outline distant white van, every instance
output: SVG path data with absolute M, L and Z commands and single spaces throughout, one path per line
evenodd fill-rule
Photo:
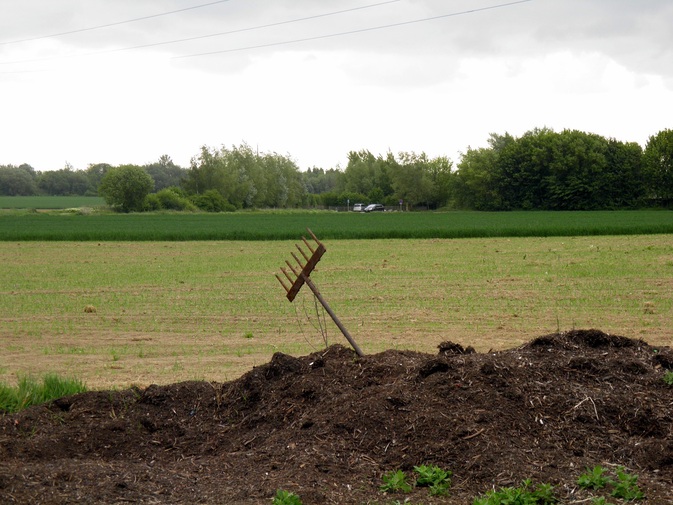
M 352 210 L 356 212 L 363 212 L 365 208 L 365 204 L 361 203 L 355 203 Z

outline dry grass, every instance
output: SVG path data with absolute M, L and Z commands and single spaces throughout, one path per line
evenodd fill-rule
M 5 243 L 0 243 L 0 341 L 0 381 L 15 382 L 17 375 L 54 373 L 80 377 L 91 388 L 125 387 L 130 384 L 167 383 L 190 379 L 229 380 L 268 360 L 275 350 L 297 355 L 324 347 L 309 290 L 304 290 L 291 305 L 274 275 L 294 248 L 294 242 L 58 243 Z M 331 306 L 367 354 L 389 348 L 407 348 L 433 353 L 440 342 L 450 340 L 485 351 L 517 346 L 537 336 L 559 330 L 592 327 L 662 345 L 673 345 L 673 236 L 492 239 L 327 241 L 327 252 L 312 277 Z M 328 342 L 346 343 L 328 317 Z

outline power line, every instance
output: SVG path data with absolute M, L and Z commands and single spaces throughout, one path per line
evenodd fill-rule
M 516 1 L 485 7 L 441 15 L 401 22 L 336 33 L 278 42 L 215 51 L 178 56 L 175 56 L 170 59 L 180 59 L 234 52 L 256 49 L 292 44 L 335 37 L 385 29 L 452 17 L 490 10 L 512 6 L 533 1 L 534 0 L 518 0 Z
M 375 7 L 398 2 L 402 0 L 387 0 L 387 1 L 336 11 L 293 19 L 249 27 L 210 34 L 191 37 L 141 45 L 123 48 L 113 49 L 103 52 L 113 52 L 145 48 L 197 40 L 251 31 L 278 26 L 315 19 L 341 14 Z
M 346 9 L 288 20 L 221 32 L 172 40 L 114 49 L 104 50 L 87 53 L 72 55 L 73 56 L 88 56 L 118 52 L 145 48 L 191 41 L 233 34 L 279 26 L 310 20 L 367 9 L 398 2 L 402 0 L 387 0 L 382 2 Z M 0 65 L 5 64 L 28 63 L 47 61 L 57 58 L 67 57 L 65 56 L 57 56 L 53 57 L 49 57 L 0 62 Z
M 149 15 L 122 21 L 73 30 L 53 34 L 15 40 L 10 41 L 0 42 L 0 45 L 6 45 L 38 40 L 62 36 L 105 28 L 140 21 L 159 17 L 196 9 L 205 7 L 230 1 L 231 0 L 218 0 L 208 3 L 189 7 L 157 14 Z

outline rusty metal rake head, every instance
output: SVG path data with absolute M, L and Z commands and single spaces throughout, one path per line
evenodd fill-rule
M 294 244 L 307 263 L 303 264 L 300 259 L 293 251 L 291 254 L 297 263 L 299 271 L 290 262 L 286 260 L 287 265 L 294 275 L 294 277 L 282 266 L 281 271 L 290 283 L 289 287 L 277 273 L 276 277 L 286 291 L 288 300 L 292 302 L 324 253 L 326 252 L 324 245 L 320 242 L 310 229 L 307 230 L 317 245 L 315 248 L 302 235 L 302 240 L 311 253 L 310 257 L 298 244 Z
M 310 229 L 306 228 L 317 246 L 313 247 L 306 238 L 302 236 L 303 244 L 312 252 L 310 257 L 299 245 L 295 244 L 305 261 L 305 263 L 293 252 L 291 253 L 297 264 L 296 268 L 289 260 L 285 262 L 292 274 L 282 266 L 281 271 L 290 284 L 288 285 L 279 274 L 275 275 L 285 290 L 288 300 L 292 302 L 304 284 L 308 285 L 309 287 L 359 356 L 363 356 L 364 354 L 335 314 L 324 299 L 315 285 L 310 278 L 311 273 L 322 256 L 326 251 L 325 247 L 317 238 Z

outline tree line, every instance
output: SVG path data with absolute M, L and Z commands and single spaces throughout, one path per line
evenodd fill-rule
M 246 144 L 216 149 L 204 146 L 186 168 L 178 166 L 167 155 L 152 164 L 112 166 L 104 163 L 91 165 L 85 170 L 76 170 L 68 165 L 61 170 L 37 172 L 29 165 L 0 165 L 0 195 L 102 195 L 114 209 L 127 212 L 159 209 L 225 211 L 252 208 L 344 208 L 355 203 L 382 203 L 389 207 L 410 209 L 539 210 L 582 210 L 632 208 L 647 206 L 671 207 L 673 203 L 673 130 L 663 130 L 650 137 L 644 150 L 638 143 L 621 141 L 575 130 L 556 131 L 542 128 L 532 130 L 517 138 L 507 134 L 490 134 L 487 147 L 466 150 L 456 167 L 448 157 L 429 158 L 425 153 L 373 154 L 367 150 L 349 152 L 347 167 L 326 169 L 314 167 L 302 172 L 291 157 L 274 153 L 259 153 Z

